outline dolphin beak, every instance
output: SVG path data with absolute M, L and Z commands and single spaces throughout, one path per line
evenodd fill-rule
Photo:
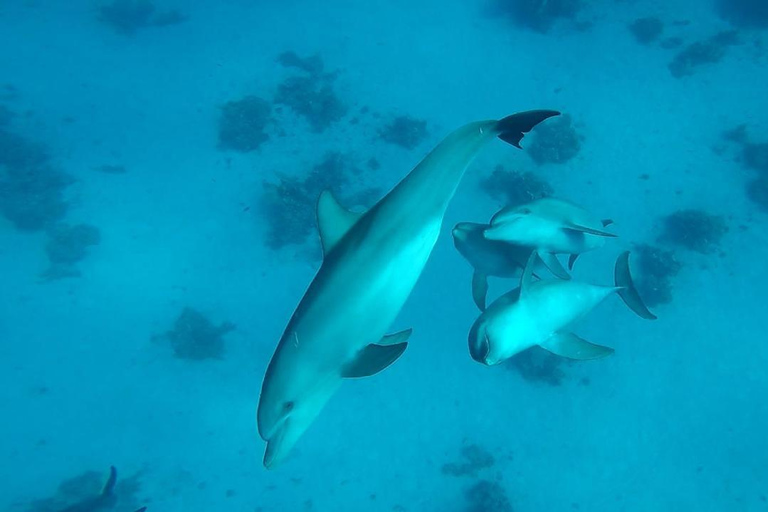
M 267 469 L 271 469 L 282 461 L 287 453 L 288 450 L 284 449 L 284 445 L 283 441 L 288 428 L 289 420 L 286 419 L 272 434 L 272 435 L 267 441 L 263 464 Z

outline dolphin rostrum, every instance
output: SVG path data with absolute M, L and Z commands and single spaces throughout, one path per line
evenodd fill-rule
M 452 232 L 455 246 L 458 251 L 470 264 L 473 268 L 472 287 L 472 295 L 476 305 L 483 312 L 486 308 L 486 298 L 488 290 L 488 276 L 507 278 L 520 277 L 528 259 L 535 248 L 502 241 L 485 239 L 484 232 L 490 225 L 467 222 L 461 222 L 456 225 Z M 538 276 L 546 269 L 541 260 L 537 258 L 533 273 Z
M 467 166 L 484 145 L 497 137 L 517 147 L 524 135 L 540 122 L 559 113 L 547 110 L 521 112 L 499 120 L 480 121 L 465 125 L 449 135 L 435 148 L 393 189 L 367 212 L 354 213 L 342 208 L 328 191 L 320 195 L 317 210 L 319 230 L 324 255 L 322 264 L 287 325 L 266 371 L 259 401 L 257 417 L 259 434 L 267 443 L 263 462 L 268 469 L 283 460 L 340 385 L 343 379 L 370 376 L 392 364 L 405 350 L 411 329 L 386 335 L 416 283 L 438 238 L 444 214 Z
M 498 364 L 531 347 L 537 345 L 559 356 L 580 360 L 597 359 L 614 353 L 612 348 L 596 345 L 582 339 L 567 330 L 569 326 L 584 316 L 611 294 L 618 292 L 629 308 L 639 316 L 646 319 L 656 318 L 644 305 L 632 282 L 628 264 L 629 252 L 624 252 L 617 259 L 615 270 L 615 287 L 598 286 L 576 281 L 562 280 L 552 280 L 532 281 L 533 262 L 536 256 L 532 254 L 522 275 L 520 287 L 502 296 L 491 304 L 473 324 L 468 337 L 470 355 L 474 360 L 489 366 Z
M 569 267 L 571 269 L 579 254 L 602 247 L 606 238 L 617 236 L 603 229 L 613 222 L 608 219 L 601 220 L 579 206 L 563 200 L 552 198 L 543 198 L 523 205 L 503 208 L 492 218 L 490 227 L 483 234 L 489 240 L 504 241 L 536 248 L 538 254 L 553 274 L 564 279 L 571 278 L 557 259 L 556 254 L 570 254 Z

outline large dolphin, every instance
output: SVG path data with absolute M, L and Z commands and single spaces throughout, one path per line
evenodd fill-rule
M 468 222 L 461 222 L 456 225 L 452 232 L 455 246 L 458 251 L 470 264 L 473 268 L 472 287 L 472 294 L 474 302 L 481 311 L 486 310 L 486 298 L 488 290 L 488 276 L 507 278 L 520 277 L 528 259 L 535 248 L 506 242 L 486 239 L 483 233 L 490 225 Z M 542 261 L 537 258 L 534 273 L 541 276 L 546 269 Z
M 520 287 L 502 296 L 491 304 L 478 318 L 471 328 L 468 339 L 470 354 L 474 360 L 489 366 L 498 364 L 531 347 L 537 345 L 559 356 L 582 360 L 601 358 L 613 353 L 613 349 L 585 341 L 568 330 L 570 326 L 588 313 L 612 293 L 618 293 L 630 309 L 642 318 L 651 319 L 656 318 L 644 305 L 633 284 L 629 271 L 629 252 L 624 252 L 617 259 L 614 273 L 616 286 L 598 286 L 577 281 L 557 280 L 545 280 L 533 282 L 532 278 L 533 266 L 536 256 L 532 254 L 522 275 Z
M 539 256 L 554 274 L 567 280 L 569 276 L 556 257 L 557 254 L 570 254 L 569 267 L 571 269 L 579 254 L 602 247 L 606 238 L 617 236 L 603 229 L 612 223 L 610 219 L 600 219 L 581 207 L 564 200 L 552 198 L 542 198 L 526 204 L 504 208 L 494 215 L 488 228 L 483 234 L 489 240 L 502 241 L 535 247 Z
M 379 372 L 397 359 L 405 349 L 411 330 L 385 335 L 406 301 L 422 271 L 439 235 L 444 214 L 467 166 L 483 146 L 497 137 L 517 147 L 523 136 L 537 124 L 559 112 L 540 110 L 518 113 L 500 120 L 481 121 L 465 125 L 449 135 L 434 149 L 391 191 L 367 212 L 361 214 L 346 211 L 327 191 L 320 195 L 317 208 L 318 222 L 324 257 L 321 266 L 287 325 L 265 374 L 257 414 L 259 434 L 267 444 L 263 463 L 268 469 L 283 460 L 345 378 L 365 377 Z

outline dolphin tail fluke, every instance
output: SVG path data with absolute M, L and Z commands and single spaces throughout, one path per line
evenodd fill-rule
M 389 345 L 371 344 L 362 349 L 353 360 L 346 364 L 342 369 L 341 374 L 343 378 L 358 378 L 371 376 L 383 370 L 389 366 L 400 357 L 407 347 L 407 341 Z
M 539 346 L 554 354 L 563 357 L 576 360 L 589 360 L 602 358 L 610 355 L 614 353 L 614 349 L 607 347 L 594 344 L 583 339 L 572 333 L 556 333 Z
M 539 257 L 552 274 L 561 279 L 570 281 L 571 277 L 565 269 L 555 254 L 544 251 L 536 251 Z
M 516 147 L 521 149 L 520 142 L 526 133 L 530 132 L 536 125 L 549 118 L 555 116 L 560 115 L 560 112 L 551 110 L 532 110 L 511 115 L 498 121 L 496 127 L 500 139 Z
M 630 272 L 629 263 L 629 251 L 624 251 L 617 259 L 614 272 L 615 286 L 619 288 L 618 293 L 625 304 L 636 314 L 643 319 L 654 320 L 657 318 L 647 307 L 642 300 L 635 286 Z
M 475 271 L 472 280 L 472 296 L 475 303 L 480 310 L 481 311 L 485 311 L 486 307 L 486 300 L 488 289 L 488 283 L 487 276 L 479 271 Z
M 110 468 L 110 474 L 101 494 L 104 496 L 108 496 L 112 495 L 116 484 L 117 476 L 116 469 L 113 465 Z

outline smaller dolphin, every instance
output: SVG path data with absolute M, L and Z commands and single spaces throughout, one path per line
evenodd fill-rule
M 96 512 L 113 508 L 117 502 L 117 497 L 114 492 L 117 478 L 116 468 L 111 465 L 108 479 L 101 493 L 96 496 L 82 500 L 67 507 L 59 512 Z
M 569 265 L 571 270 L 579 254 L 602 247 L 607 237 L 616 237 L 613 233 L 607 232 L 604 228 L 612 223 L 610 219 L 601 220 L 579 206 L 563 200 L 551 198 L 543 198 L 524 205 L 504 208 L 494 215 L 488 228 L 483 235 L 490 240 L 503 241 L 536 248 L 537 253 L 553 274 L 563 279 L 571 278 L 557 259 L 556 254 L 570 254 Z
M 591 343 L 566 330 L 570 325 L 584 316 L 611 294 L 617 292 L 632 311 L 642 318 L 649 319 L 656 318 L 644 305 L 632 282 L 628 264 L 629 252 L 624 252 L 616 259 L 614 287 L 598 286 L 576 281 L 554 280 L 532 281 L 534 254 L 529 258 L 522 276 L 520 287 L 502 296 L 494 302 L 477 319 L 470 330 L 468 342 L 470 354 L 473 359 L 488 366 L 499 364 L 516 354 L 537 345 L 559 356 L 580 360 L 597 359 L 613 354 L 614 349 Z
M 488 290 L 487 276 L 507 278 L 520 277 L 528 259 L 535 248 L 499 241 L 486 239 L 483 233 L 490 225 L 467 222 L 460 222 L 452 230 L 455 248 L 470 264 L 474 270 L 472 281 L 472 295 L 476 305 L 483 312 L 486 308 L 486 298 Z M 538 257 L 534 269 L 534 275 L 540 275 L 546 268 Z

